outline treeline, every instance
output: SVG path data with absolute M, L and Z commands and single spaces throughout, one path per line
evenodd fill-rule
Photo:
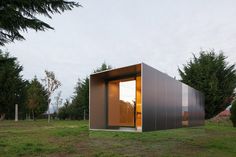
M 31 80 L 27 80 L 23 79 L 21 72 L 23 71 L 23 66 L 19 64 L 16 57 L 12 57 L 9 53 L 5 53 L 0 50 L 0 120 L 7 119 L 15 119 L 15 105 L 17 104 L 19 107 L 18 111 L 19 119 L 33 119 L 40 116 L 48 110 L 50 97 L 49 93 L 46 86 L 39 81 L 36 76 Z M 49 81 L 50 77 L 46 76 Z M 52 71 L 51 73 L 55 76 Z M 56 78 L 53 79 L 56 80 Z
M 5 118 L 10 119 L 14 118 L 15 103 L 22 107 L 19 108 L 19 116 L 21 117 L 25 116 L 26 108 L 25 104 L 26 98 L 27 88 L 29 84 L 29 82 L 23 79 L 21 74 L 20 74 L 23 69 L 23 67 L 18 63 L 16 58 L 14 57 L 10 57 L 9 53 L 3 53 L 0 49 L 0 119 L 4 119 Z
M 49 71 L 45 71 L 45 78 L 40 81 L 36 76 L 31 80 L 24 80 L 21 73 L 24 68 L 19 63 L 16 58 L 11 56 L 7 53 L 0 51 L 0 120 L 5 119 L 13 119 L 15 114 L 15 104 L 18 104 L 19 108 L 19 119 L 25 119 L 30 117 L 32 119 L 39 118 L 45 116 L 45 118 L 53 97 L 52 96 L 55 90 L 60 86 L 60 82 L 56 78 L 54 73 Z M 181 79 L 181 81 L 203 92 L 205 96 L 205 118 L 208 119 L 213 117 L 228 107 L 235 98 L 236 78 L 236 73 L 235 64 L 229 64 L 226 60 L 227 57 L 222 53 L 217 54 L 214 50 L 209 51 L 200 51 L 198 58 L 195 54 L 192 59 L 184 65 L 182 69 L 178 68 Z M 53 116 L 62 119 L 76 119 L 80 120 L 89 118 L 89 76 L 83 79 L 79 79 L 74 90 L 73 96 L 66 100 L 63 105 L 58 105 L 60 101 L 60 94 L 58 94 L 56 104 L 57 107 Z M 105 63 L 103 63 L 100 67 L 93 71 L 93 73 L 113 68 Z M 47 115 L 53 114 L 51 112 Z
M 235 94 L 236 88 L 236 68 L 235 63 L 231 64 L 227 62 L 227 58 L 222 51 L 217 54 L 214 49 L 212 50 L 205 50 L 207 51 L 202 50 L 196 55 L 193 54 L 193 58 L 184 65 L 182 69 L 178 69 L 180 77 L 182 82 L 204 93 L 205 99 L 205 119 L 209 119 L 217 115 L 231 105 L 232 102 L 235 98 L 236 92 Z
M 55 90 L 60 86 L 60 82 L 56 80 L 54 73 L 49 71 L 45 71 L 46 79 L 43 85 L 36 77 L 31 81 L 23 79 L 21 74 L 23 67 L 17 62 L 17 58 L 9 56 L 9 53 L 3 53 L 0 47 L 0 116 L 0 120 L 7 119 L 14 119 L 14 114 L 15 104 L 18 104 L 19 108 L 19 118 L 23 119 L 27 117 L 33 117 L 40 115 L 46 111 L 49 107 L 51 101 L 51 97 Z M 25 39 L 22 32 L 27 32 L 29 29 L 37 31 L 43 31 L 54 28 L 47 23 L 39 19 L 37 15 L 43 15 L 51 19 L 53 14 L 60 14 L 68 10 L 72 10 L 73 8 L 82 6 L 78 2 L 62 0 L 51 0 L 31 1 L 27 0 L 25 1 L 1 1 L 0 28 L 0 46 L 4 46 L 17 40 L 23 40 Z
M 227 57 L 225 56 L 223 52 L 216 53 L 215 50 L 207 50 L 205 51 L 201 50 L 198 54 L 198 56 L 194 55 L 192 59 L 186 64 L 184 64 L 182 69 L 178 68 L 181 79 L 180 81 L 187 84 L 204 93 L 205 97 L 205 118 L 207 119 L 211 118 L 215 116 L 227 108 L 235 100 L 236 82 L 236 73 L 235 64 L 231 64 L 226 61 Z M 75 92 L 71 102 L 67 100 L 63 107 L 59 111 L 59 117 L 62 119 L 88 119 L 89 113 L 89 79 L 88 77 L 83 80 L 79 80 L 75 89 Z M 112 68 L 104 63 L 101 67 L 94 71 L 95 72 L 106 70 Z
M 73 96 L 70 99 L 72 100 L 67 99 L 61 107 L 60 102 L 62 102 L 61 97 L 61 91 L 54 97 L 52 97 L 53 93 L 61 84 L 56 78 L 54 73 L 49 71 L 45 71 L 45 78 L 39 80 L 36 76 L 31 80 L 27 80 L 23 79 L 21 72 L 23 71 L 23 66 L 19 64 L 16 57 L 12 57 L 9 53 L 5 53 L 0 50 L 0 120 L 7 119 L 15 119 L 15 104 L 18 104 L 19 108 L 18 113 L 20 119 L 28 119 L 45 118 L 48 114 L 60 119 L 88 119 L 89 115 L 89 76 L 82 80 L 78 80 Z M 100 67 L 93 71 L 94 73 L 109 69 L 112 67 L 104 63 Z M 50 103 L 52 108 L 53 107 L 54 109 L 53 113 L 50 113 Z M 55 104 L 52 106 L 52 100 L 53 98 L 56 99 Z M 53 106 L 57 107 L 55 109 Z
M 79 79 L 77 84 L 75 88 L 74 95 L 73 94 L 72 99 L 71 103 L 68 98 L 62 107 L 59 110 L 59 112 L 58 117 L 61 119 L 77 119 L 79 120 L 84 119 L 88 119 L 89 117 L 89 77 L 84 78 L 86 79 L 81 80 Z M 93 73 L 100 72 L 106 70 L 108 70 L 112 68 L 111 66 L 106 64 L 107 63 L 104 63 L 100 66 L 102 67 L 97 68 Z

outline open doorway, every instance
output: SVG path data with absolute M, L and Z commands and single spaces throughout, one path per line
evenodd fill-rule
M 108 100 L 107 102 L 108 106 L 108 128 L 119 129 L 117 128 L 126 127 L 140 129 L 141 127 L 141 77 L 134 77 L 132 78 L 108 81 L 108 94 L 107 92 Z

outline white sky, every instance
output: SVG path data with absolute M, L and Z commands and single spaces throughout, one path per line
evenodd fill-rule
M 12 55 L 18 57 L 19 62 L 24 66 L 24 78 L 31 79 L 35 74 L 39 78 L 43 78 L 45 69 L 54 71 L 57 77 L 63 83 L 61 87 L 63 98 L 67 98 L 71 96 L 78 78 L 83 78 L 88 75 L 105 61 L 114 67 L 118 67 L 143 62 L 170 75 L 170 76 L 179 78 L 177 70 L 178 66 L 182 67 L 182 65 L 192 57 L 192 53 L 197 53 L 201 49 L 210 49 L 214 48 L 216 51 L 223 50 L 231 63 L 236 63 L 236 0 L 230 0 L 147 0 L 81 0 L 80 3 L 84 6 L 67 12 L 61 15 L 54 15 L 52 19 L 45 19 L 56 29 L 43 32 L 28 31 L 25 35 L 26 41 L 19 41 L 6 45 L 4 49 L 9 51 Z

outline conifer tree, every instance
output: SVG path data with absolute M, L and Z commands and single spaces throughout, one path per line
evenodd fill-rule
M 208 119 L 216 115 L 227 108 L 230 104 L 233 99 L 234 94 L 234 90 L 236 87 L 236 70 L 234 64 L 229 64 L 226 60 L 227 57 L 222 52 L 218 54 L 213 50 L 209 51 L 200 51 L 198 58 L 193 54 L 193 59 L 189 61 L 186 65 L 183 66 L 183 70 L 179 69 L 179 73 L 181 77 L 181 81 L 203 92 L 205 96 L 205 118 Z
M 23 67 L 18 63 L 17 58 L 13 57 L 10 56 L 9 53 L 3 53 L 0 49 L 0 118 L 1 120 L 5 118 L 10 119 L 14 118 L 15 103 L 16 104 L 20 105 L 19 106 L 20 117 L 24 109 L 24 108 L 26 86 L 27 81 L 23 80 L 21 73 L 23 69 Z
M 43 85 L 39 82 L 37 78 L 35 77 L 29 84 L 27 88 L 27 107 L 29 111 L 29 112 L 32 116 L 33 120 L 38 116 L 41 114 L 46 112 L 48 107 L 48 96 L 46 90 L 47 89 L 44 89 Z
M 53 29 L 53 27 L 38 18 L 37 15 L 42 15 L 49 18 L 52 18 L 52 14 L 59 13 L 59 14 L 67 10 L 71 10 L 75 7 L 81 6 L 77 3 L 78 2 L 63 0 L 1 0 L 0 3 L 0 45 L 4 45 L 9 42 L 13 42 L 15 40 L 21 40 L 25 39 L 23 35 L 21 34 L 23 30 L 25 33 L 28 29 L 32 29 L 36 31 L 44 31 L 47 29 Z

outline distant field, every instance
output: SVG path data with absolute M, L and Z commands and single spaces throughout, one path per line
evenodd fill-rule
M 88 121 L 53 121 L 50 125 L 45 121 L 39 120 L 41 121 L 21 121 L 17 122 L 11 121 L 6 121 L 0 122 L 0 157 L 24 156 L 28 157 L 35 156 L 51 156 L 56 157 L 73 156 L 71 157 L 88 156 L 104 157 L 113 156 L 165 156 L 182 156 L 191 157 L 195 156 L 202 157 L 228 157 L 236 157 L 236 128 L 232 127 L 230 122 L 222 122 L 218 124 L 208 121 L 204 127 L 199 127 L 175 129 L 163 131 L 159 131 L 143 133 L 112 132 L 96 131 L 88 131 Z

